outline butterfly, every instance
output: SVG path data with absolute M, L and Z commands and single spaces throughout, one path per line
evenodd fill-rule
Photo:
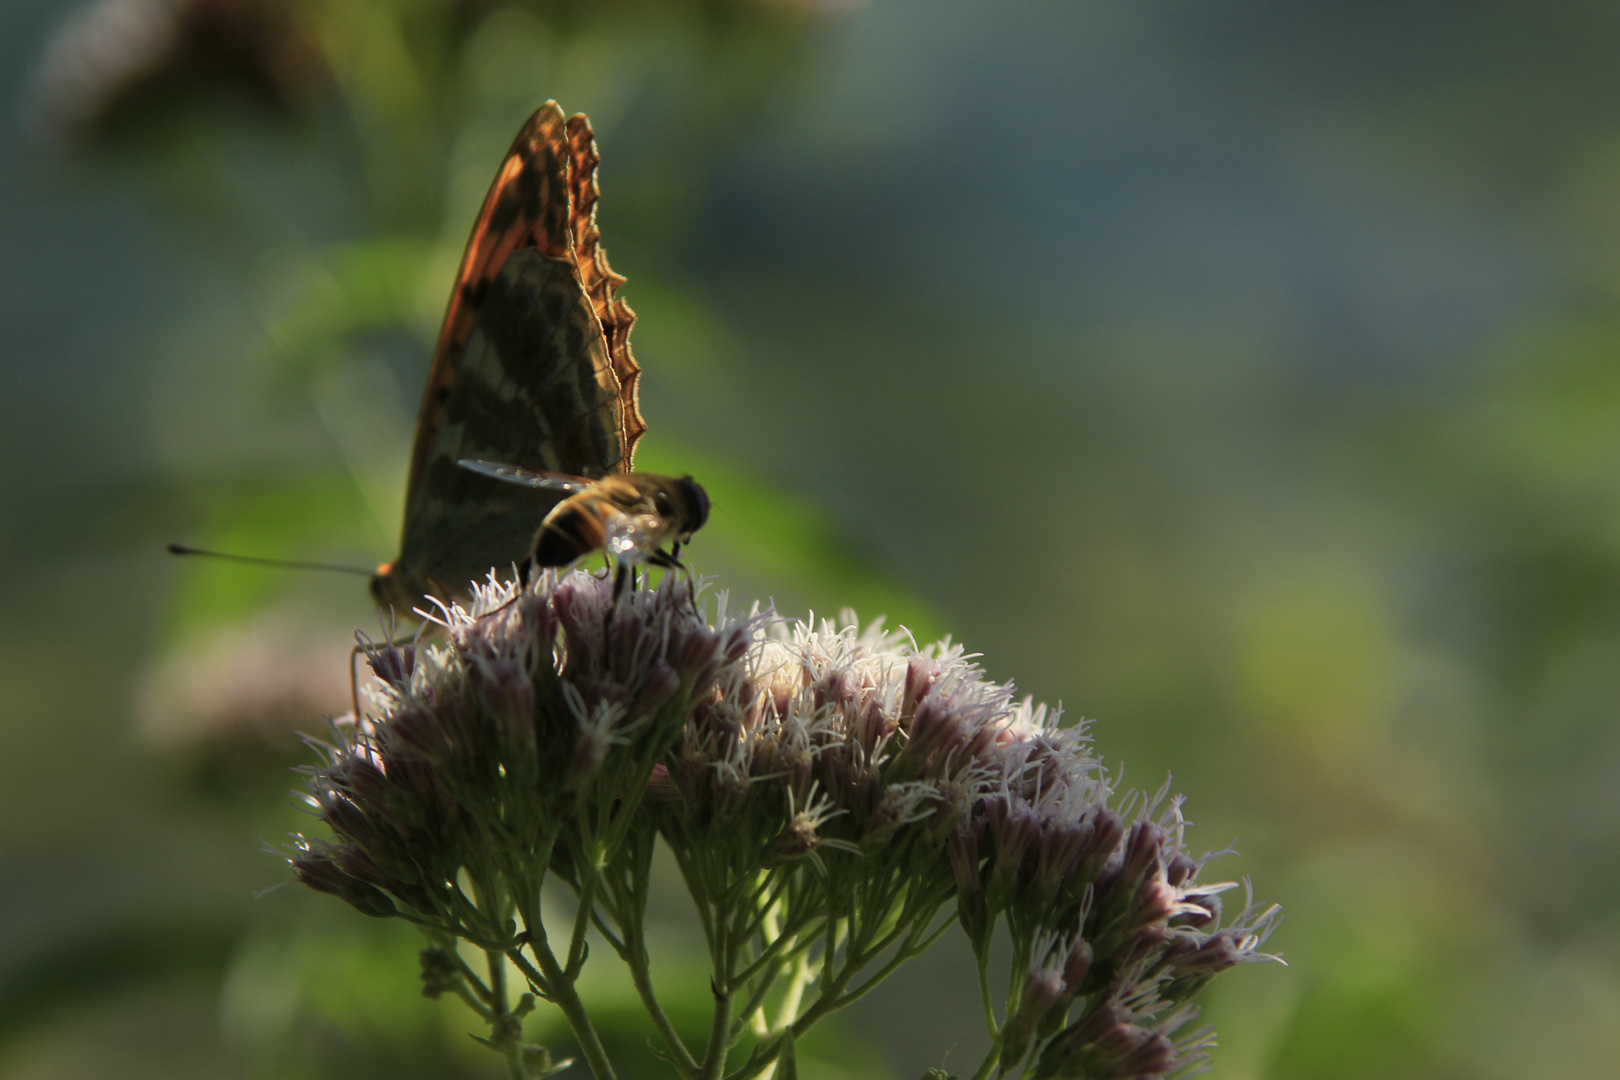
M 630 475 L 637 443 L 646 429 L 637 396 L 640 373 L 627 340 L 636 315 L 615 293 L 625 280 L 609 267 L 595 220 L 598 154 L 589 121 L 582 113 L 566 119 L 555 101 L 547 101 L 524 125 L 503 159 L 475 223 L 453 287 L 418 415 L 407 485 L 400 554 L 377 570 L 370 585 L 377 602 L 403 612 L 422 605 L 424 597 L 460 594 L 491 569 L 533 562 L 539 526 L 553 509 L 592 482 Z

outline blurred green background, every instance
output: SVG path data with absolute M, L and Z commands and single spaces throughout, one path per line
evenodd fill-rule
M 0 591 L 0 731 L 0 1076 L 22 1078 L 499 1076 L 460 1005 L 416 997 L 413 934 L 290 887 L 270 846 L 306 824 L 285 796 L 302 753 L 290 732 L 346 707 L 342 660 L 352 629 L 377 626 L 361 581 L 167 560 L 164 540 L 370 566 L 393 555 L 410 424 L 455 261 L 497 160 L 523 118 L 548 96 L 592 117 L 604 157 L 600 223 L 638 323 L 648 468 L 698 474 L 718 506 L 691 558 L 722 587 L 797 615 L 846 607 L 982 650 L 988 674 L 1092 719 L 1103 758 L 1146 787 L 1173 770 L 1201 848 L 1239 847 L 1215 876 L 1248 875 L 1288 916 L 1272 944 L 1292 965 L 1232 972 L 1209 995 L 1219 1078 L 1603 1076 L 1620 1060 L 1620 75 L 1620 8 L 1605 4 L 973 3 L 944 0 L 10 0 L 0 10 Z M 983 1044 L 966 951 L 952 935 L 804 1052 L 806 1076 L 917 1077 L 924 1065 L 971 1066 Z M 660 1075 L 606 950 L 590 992 L 636 1076 Z M 662 924 L 696 1023 L 705 997 L 673 895 Z

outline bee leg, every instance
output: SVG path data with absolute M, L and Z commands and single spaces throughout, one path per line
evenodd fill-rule
M 668 570 L 676 571 L 685 575 L 688 587 L 688 598 L 694 614 L 698 614 L 695 599 L 695 580 L 689 567 L 678 559 L 679 545 L 677 541 L 672 546 L 672 550 L 668 552 L 657 550 L 647 557 L 646 561 L 651 565 L 656 565 Z
M 680 541 L 674 541 L 671 546 L 670 556 L 674 567 L 683 572 L 686 577 L 690 601 L 694 614 L 697 614 L 696 599 L 695 578 L 690 567 L 680 561 L 679 556 L 681 545 Z
M 615 616 L 622 599 L 633 586 L 633 565 L 624 561 L 614 561 L 613 589 L 607 615 L 604 621 L 602 646 L 604 658 L 607 654 L 609 643 L 609 632 Z

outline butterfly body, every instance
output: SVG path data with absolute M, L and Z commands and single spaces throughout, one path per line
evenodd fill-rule
M 556 102 L 547 102 L 525 124 L 503 160 L 474 225 L 449 302 L 419 412 L 410 470 L 400 554 L 372 577 L 376 601 L 403 613 L 422 605 L 425 596 L 460 595 L 490 570 L 521 564 L 536 554 L 537 527 L 571 501 L 570 492 L 543 485 L 504 482 L 497 474 L 460 467 L 462 459 L 499 460 L 527 474 L 565 474 L 586 482 L 622 481 L 565 512 L 570 534 L 588 539 L 601 521 L 605 545 L 616 516 L 646 516 L 643 504 L 670 480 L 632 473 L 635 446 L 646 426 L 638 407 L 639 372 L 627 340 L 635 315 L 614 293 L 624 280 L 609 267 L 595 222 L 597 150 L 585 116 L 564 117 Z M 655 514 L 655 552 L 680 532 Z

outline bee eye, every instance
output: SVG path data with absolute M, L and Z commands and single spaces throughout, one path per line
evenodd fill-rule
M 673 513 L 673 508 L 667 493 L 660 491 L 655 494 L 654 501 L 655 510 L 662 517 L 671 517 Z

